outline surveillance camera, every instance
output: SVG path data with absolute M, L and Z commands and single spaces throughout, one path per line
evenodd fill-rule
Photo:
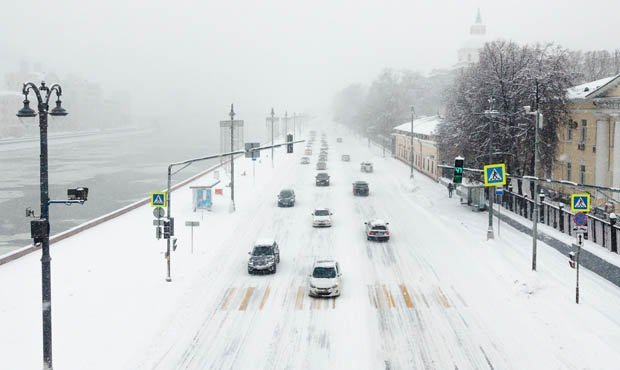
M 67 191 L 68 199 L 71 200 L 86 201 L 88 196 L 88 188 L 83 187 L 79 187 L 81 188 L 69 189 Z
M 523 106 L 523 110 L 524 109 L 526 113 L 530 113 L 531 109 L 531 106 L 527 105 L 529 106 Z

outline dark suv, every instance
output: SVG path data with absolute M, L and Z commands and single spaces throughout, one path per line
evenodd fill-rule
M 360 196 L 368 196 L 369 194 L 369 186 L 367 182 L 363 181 L 355 181 L 353 184 L 353 195 L 355 196 L 359 195 Z
M 323 172 L 321 172 L 316 175 L 316 186 L 329 186 L 330 184 L 330 177 L 327 173 Z
M 277 265 L 280 261 L 279 246 L 273 239 L 266 239 L 264 240 L 260 240 L 256 242 L 251 252 L 247 252 L 250 256 L 248 263 L 248 274 L 259 273 L 276 273 Z
M 295 194 L 294 190 L 290 189 L 282 189 L 278 195 L 278 206 L 281 207 L 290 207 L 294 206 L 295 202 Z

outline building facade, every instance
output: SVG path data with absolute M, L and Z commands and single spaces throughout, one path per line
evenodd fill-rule
M 553 168 L 552 178 L 576 183 L 610 187 L 620 187 L 620 75 L 614 76 L 573 87 L 568 90 L 568 96 L 570 100 L 570 123 L 562 125 L 558 133 L 559 138 L 558 153 Z M 583 191 L 590 192 L 593 197 L 595 206 L 601 206 L 610 202 L 615 203 L 620 200 L 620 196 L 616 193 L 612 193 L 603 190 L 599 191 L 584 187 Z M 558 186 L 554 188 L 564 196 L 576 192 L 576 188 L 569 186 Z
M 483 24 L 480 9 L 478 9 L 475 22 L 470 28 L 469 37 L 465 43 L 457 50 L 457 63 L 455 67 L 458 68 L 466 67 L 470 65 L 478 62 L 480 50 L 482 49 L 487 41 L 486 30 L 486 26 Z
M 441 173 L 436 166 L 441 163 L 439 160 L 436 139 L 436 127 L 442 119 L 438 116 L 433 116 L 415 119 L 413 122 L 413 132 L 411 129 L 411 121 L 394 127 L 392 134 L 393 140 L 393 156 L 408 164 L 413 160 L 413 166 L 417 170 L 436 180 L 440 177 Z

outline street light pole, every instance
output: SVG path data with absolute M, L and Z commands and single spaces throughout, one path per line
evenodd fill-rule
M 413 149 L 414 121 L 414 117 L 415 113 L 414 106 L 411 106 L 411 122 L 410 143 L 410 178 L 412 178 L 413 180 L 414 174 L 414 162 L 413 153 L 414 153 Z
M 532 270 L 536 272 L 537 252 L 537 228 L 539 217 L 539 208 L 538 201 L 539 203 L 538 184 L 538 166 L 539 158 L 538 154 L 539 140 L 539 131 L 540 111 L 538 95 L 538 81 L 536 81 L 536 104 L 537 104 L 535 113 L 536 117 L 535 124 L 535 137 L 534 160 L 534 216 L 532 232 L 533 232 L 532 251 Z
M 271 108 L 271 146 L 272 144 L 271 153 L 271 160 L 272 168 L 274 168 L 274 147 L 273 149 L 274 141 L 274 117 L 275 115 L 274 110 L 275 109 Z
M 284 138 L 286 138 L 286 136 L 288 133 L 288 115 L 287 111 L 285 111 L 285 115 L 284 119 L 285 125 L 284 134 Z
M 62 88 L 57 83 L 48 88 L 43 81 L 39 88 L 32 82 L 23 84 L 24 106 L 17 114 L 18 117 L 33 117 L 37 114 L 29 106 L 28 95 L 30 91 L 34 92 L 38 103 L 39 124 L 40 130 L 40 206 L 41 214 L 40 219 L 43 223 L 45 229 L 41 238 L 35 238 L 35 244 L 40 242 L 42 251 L 41 263 L 42 279 L 42 318 L 43 340 L 43 361 L 45 370 L 52 370 L 52 327 L 51 304 L 51 261 L 49 247 L 49 200 L 48 155 L 48 146 L 47 139 L 49 101 L 53 92 L 57 95 L 56 107 L 49 112 L 53 116 L 64 116 L 68 114 L 61 106 L 60 96 L 62 95 Z
M 235 155 L 231 154 L 230 163 L 231 161 L 231 205 L 230 210 L 234 212 L 235 211 L 234 192 L 234 156 Z M 233 104 L 231 104 L 231 110 L 229 114 L 231 119 L 231 136 L 230 138 L 231 142 L 231 146 L 230 151 L 234 153 L 234 118 L 235 114 Z
M 492 117 L 498 113 L 493 108 L 495 100 L 492 96 L 488 101 L 490 106 L 489 110 L 484 112 L 485 115 L 491 117 L 489 120 L 489 129 L 488 134 L 489 138 L 488 151 L 488 164 L 492 164 L 492 139 L 493 135 L 492 126 Z M 487 240 L 494 239 L 493 218 L 494 189 L 490 186 L 488 189 L 489 206 L 488 213 L 488 221 Z

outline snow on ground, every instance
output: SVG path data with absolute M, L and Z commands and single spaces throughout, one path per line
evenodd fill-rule
M 150 207 L 145 207 L 52 246 L 54 362 L 57 369 L 411 369 L 493 368 L 498 369 L 614 369 L 620 359 L 620 290 L 587 270 L 581 270 L 581 305 L 574 304 L 574 271 L 568 268 L 565 256 L 540 242 L 537 273 L 530 272 L 531 238 L 503 224 L 500 238 L 486 242 L 487 215 L 460 205 L 457 197 L 448 199 L 446 188 L 419 174 L 411 182 L 408 167 L 392 158 L 382 158 L 381 151 L 350 135 L 342 128 L 316 124 L 326 131 L 330 143 L 328 169 L 333 185 L 319 188 L 314 186 L 315 164 L 321 136 L 316 137 L 311 165 L 299 165 L 303 144 L 299 144 L 291 156 L 278 149 L 275 171 L 266 155 L 256 165 L 256 185 L 252 180 L 252 161 L 241 159 L 236 164 L 236 212 L 228 213 L 228 194 L 216 197 L 213 212 L 192 213 L 189 187 L 173 193 L 173 212 L 180 247 L 172 255 L 172 283 L 165 282 L 164 240 L 155 241 Z M 0 353 L 2 369 L 28 369 L 41 367 L 40 255 L 34 254 L 0 267 Z M 312 299 L 307 296 L 306 279 L 313 261 L 326 255 L 337 258 L 343 271 L 342 296 L 336 299 Z M 247 254 L 256 238 L 272 235 L 280 243 L 281 259 L 276 275 L 254 276 L 247 275 Z M 388 243 L 368 242 L 363 232 L 363 222 L 375 216 L 389 221 L 393 237 Z M 332 228 L 312 229 L 310 212 L 316 207 L 328 207 L 334 212 Z M 287 186 L 296 189 L 297 203 L 293 208 L 276 208 L 276 193 Z M 370 197 L 352 197 L 351 183 L 359 178 L 370 182 Z M 184 226 L 186 220 L 199 220 L 202 224 L 194 233 L 194 254 L 190 252 L 190 230 Z M 359 161 L 374 161 L 375 172 L 367 174 L 359 171 Z M 352 162 L 340 162 L 340 154 L 351 154 Z M 204 178 L 189 185 L 209 183 Z M 343 143 L 336 144 L 335 137 L 343 136 Z

